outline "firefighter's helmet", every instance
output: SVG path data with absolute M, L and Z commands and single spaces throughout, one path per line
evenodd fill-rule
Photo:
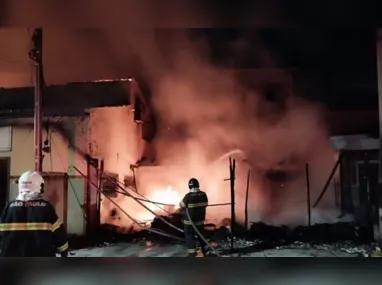
M 43 178 L 38 172 L 34 171 L 28 171 L 23 173 L 20 177 L 18 181 L 18 186 L 19 192 L 23 192 L 40 193 L 42 194 L 44 191 L 44 180 Z
M 195 178 L 191 178 L 188 183 L 189 189 L 198 188 L 199 188 L 199 181 Z

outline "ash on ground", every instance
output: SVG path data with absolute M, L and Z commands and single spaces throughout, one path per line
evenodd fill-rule
M 296 241 L 293 243 L 288 245 L 272 247 L 271 246 L 267 247 L 264 246 L 264 242 L 259 240 L 255 241 L 251 241 L 243 239 L 234 238 L 234 242 L 233 245 L 234 249 L 234 253 L 245 255 L 255 252 L 259 252 L 272 249 L 281 250 L 289 249 L 292 250 L 317 250 L 337 252 L 342 252 L 350 254 L 361 257 L 369 257 L 371 252 L 377 247 L 375 243 L 359 245 L 351 241 L 341 241 L 330 244 L 313 244 L 306 242 Z M 218 244 L 212 244 L 224 254 L 227 255 L 231 252 L 231 239 L 228 239 Z
M 361 256 L 362 257 L 368 257 L 371 251 L 375 249 L 376 245 L 377 244 L 372 244 L 356 245 L 354 242 L 350 241 L 341 241 L 343 242 L 338 242 L 331 244 L 322 244 L 312 245 L 308 243 L 298 242 L 296 242 L 288 246 L 284 246 L 276 248 L 281 249 L 285 248 L 292 249 L 313 249 L 334 251 L 340 251 Z
M 353 223 L 318 224 L 308 227 L 298 227 L 294 228 L 270 226 L 262 223 L 254 223 L 248 233 L 244 233 L 239 230 L 238 234 L 242 236 L 233 239 L 233 246 L 234 252 L 245 255 L 251 253 L 274 249 L 279 250 L 283 250 L 287 249 L 294 250 L 322 250 L 339 252 L 343 252 L 357 256 L 368 257 L 377 245 L 373 241 L 373 237 L 369 228 L 363 228 L 358 226 Z M 222 250 L 223 254 L 232 252 L 231 248 L 232 244 L 231 242 L 230 233 L 226 231 L 226 238 L 219 242 L 219 246 Z
M 370 253 L 377 246 L 373 241 L 373 236 L 369 228 L 362 228 L 353 223 L 319 224 L 313 225 L 309 227 L 298 227 L 294 228 L 269 226 L 263 223 L 253 223 L 249 231 L 245 230 L 241 225 L 237 225 L 234 230 L 236 238 L 233 241 L 233 247 L 236 253 L 242 256 L 255 256 L 261 252 L 272 251 L 271 255 L 277 255 L 277 252 L 294 251 L 315 251 L 342 252 L 346 255 L 368 257 Z M 106 228 L 104 226 L 103 242 L 115 243 L 126 242 L 135 244 L 144 247 L 151 247 L 177 245 L 183 245 L 183 243 L 145 231 L 126 234 L 121 234 L 112 227 Z M 231 232 L 229 228 L 223 226 L 219 228 L 212 224 L 206 226 L 205 236 L 216 249 L 223 255 L 227 255 L 232 254 L 231 245 Z M 155 219 L 151 225 L 151 228 L 172 234 L 173 235 L 182 238 L 183 236 L 181 232 L 175 230 L 164 223 L 159 219 Z M 174 215 L 162 218 L 179 228 L 182 228 L 181 217 Z

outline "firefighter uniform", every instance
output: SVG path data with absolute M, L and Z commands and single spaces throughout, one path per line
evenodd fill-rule
M 185 235 L 186 245 L 188 249 L 188 253 L 190 257 L 196 255 L 196 242 L 199 241 L 202 251 L 205 257 L 208 252 L 208 248 L 202 238 L 197 234 L 192 225 L 192 223 L 194 224 L 200 233 L 204 234 L 204 223 L 206 215 L 206 208 L 208 204 L 208 198 L 205 192 L 201 191 L 199 188 L 199 182 L 195 178 L 191 178 L 189 182 L 189 186 L 190 192 L 186 194 L 180 203 L 180 207 L 184 210 L 183 216 L 184 230 Z M 190 217 L 192 221 L 190 221 L 186 211 L 187 208 Z
M 29 171 L 23 174 L 19 180 L 19 195 L 16 200 L 9 202 L 3 210 L 0 220 L 0 230 L 1 252 L 1 257 L 55 257 L 57 252 L 66 258 L 69 247 L 66 232 L 52 205 L 47 201 L 42 199 L 43 187 L 43 179 L 38 173 Z M 37 187 L 34 185 L 42 185 Z

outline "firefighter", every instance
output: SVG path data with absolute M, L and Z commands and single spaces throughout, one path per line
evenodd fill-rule
M 28 171 L 21 175 L 18 181 L 18 187 L 19 193 L 16 199 L 8 203 L 3 210 L 0 220 L 0 230 L 1 252 L 1 257 L 55 257 L 56 253 L 60 253 L 62 257 L 67 257 L 68 253 L 68 242 L 66 232 L 53 207 L 49 202 L 43 199 L 42 195 L 44 192 L 44 180 L 38 172 Z
M 206 208 L 208 204 L 208 199 L 206 193 L 199 189 L 199 183 L 197 179 L 191 178 L 188 183 L 189 191 L 185 196 L 180 203 L 180 206 L 183 212 L 183 218 L 185 238 L 189 257 L 196 257 L 196 242 L 199 241 L 204 256 L 209 255 L 208 248 L 202 238 L 197 234 L 192 225 L 192 222 L 200 233 L 204 235 L 204 224 L 206 213 Z M 191 219 L 191 222 L 187 214 L 186 209 L 188 210 L 188 213 Z

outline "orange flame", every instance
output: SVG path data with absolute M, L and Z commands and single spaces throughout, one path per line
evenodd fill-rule
M 178 209 L 181 198 L 178 192 L 174 190 L 171 186 L 169 186 L 165 189 L 158 189 L 153 191 L 148 198 L 152 201 L 156 202 L 175 206 L 175 209 Z

